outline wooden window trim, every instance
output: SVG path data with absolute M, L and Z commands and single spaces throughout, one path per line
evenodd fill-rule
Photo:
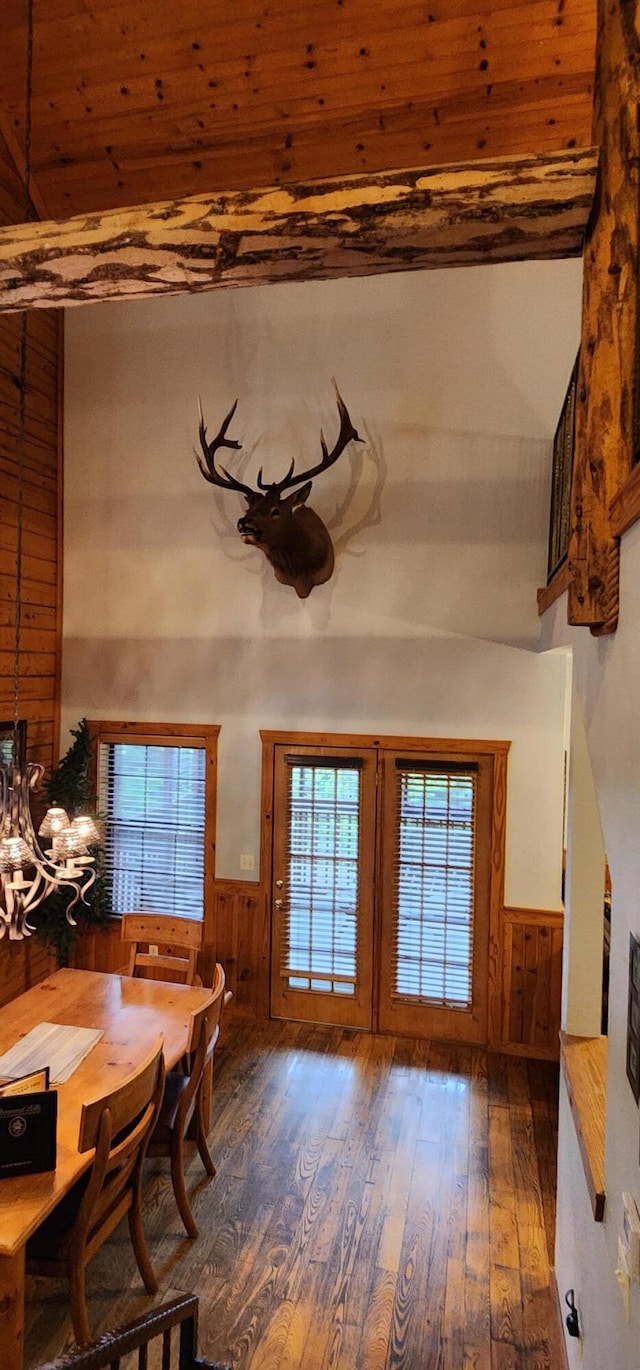
M 568 562 L 566 559 L 556 570 L 547 585 L 537 590 L 538 615 L 542 616 L 550 606 L 568 590 L 571 578 Z
M 561 1032 L 561 1064 L 595 1222 L 603 1222 L 605 1205 L 605 1146 L 606 1086 L 608 1037 L 585 1038 Z
M 269 892 L 272 885 L 272 834 L 275 750 L 277 745 L 294 746 L 317 746 L 347 748 L 375 747 L 381 750 L 406 751 L 426 754 L 445 753 L 485 755 L 493 758 L 493 796 L 492 800 L 489 913 L 488 998 L 488 1047 L 500 1050 L 502 1009 L 500 968 L 504 893 L 506 832 L 507 767 L 511 741 L 501 740 L 446 738 L 421 738 L 380 734 L 349 734 L 261 730 L 262 754 L 260 865 L 262 890 Z
M 165 738 L 171 746 L 192 746 L 200 743 L 205 749 L 205 844 L 204 867 L 203 945 L 212 944 L 214 939 L 216 807 L 217 801 L 217 742 L 221 725 L 208 725 L 100 720 L 87 720 L 92 743 L 94 763 L 94 782 L 97 783 L 99 747 L 101 743 L 136 741 L 142 745 Z
M 640 461 L 633 468 L 612 499 L 609 506 L 609 530 L 612 539 L 618 539 L 640 520 Z M 556 571 L 547 585 L 539 589 L 537 593 L 538 614 L 542 616 L 546 611 L 571 585 L 572 577 L 567 560 Z

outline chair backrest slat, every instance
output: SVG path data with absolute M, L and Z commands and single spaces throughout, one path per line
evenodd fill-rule
M 111 1125 L 111 1136 L 115 1137 L 137 1119 L 146 1107 L 153 1093 L 158 1073 L 158 1060 L 162 1047 L 161 1036 L 149 1054 L 127 1079 L 109 1093 L 83 1104 L 80 1122 L 78 1149 L 83 1152 L 96 1146 L 101 1118 L 105 1109 L 109 1110 Z
M 189 985 L 197 981 L 196 970 L 197 955 L 202 945 L 202 923 L 193 919 L 161 914 L 134 912 L 122 915 L 121 940 L 130 944 L 130 950 L 127 974 L 134 975 L 140 970 L 169 970 Z M 159 948 L 156 954 L 148 952 L 151 945 Z
M 95 1144 L 95 1155 L 87 1186 L 81 1201 L 74 1229 L 77 1241 L 81 1240 L 89 1247 L 98 1239 L 116 1210 L 137 1182 L 148 1142 L 162 1102 L 165 1076 L 161 1036 L 153 1050 L 131 1077 L 108 1095 L 83 1106 L 80 1127 L 79 1151 L 86 1150 Z

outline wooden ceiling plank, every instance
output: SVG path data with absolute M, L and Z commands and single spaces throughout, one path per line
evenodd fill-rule
M 595 184 L 596 158 L 591 148 L 544 158 L 538 157 L 470 163 L 462 167 L 348 179 L 294 187 L 196 197 L 126 210 L 81 216 L 59 223 L 27 224 L 0 230 L 0 311 L 79 304 L 99 300 L 195 291 L 222 286 L 329 277 L 538 257 L 566 256 L 580 251 Z
M 501 83 L 491 83 L 487 94 L 487 83 L 475 81 L 466 88 L 429 91 L 429 96 L 407 102 L 403 95 L 393 100 L 390 95 L 382 97 L 363 110 L 357 99 L 342 100 L 339 118 L 328 107 L 319 108 L 315 97 L 303 96 L 292 108 L 292 118 L 283 119 L 268 103 L 262 111 L 255 108 L 238 110 L 231 124 L 222 109 L 214 115 L 202 110 L 197 101 L 189 100 L 174 105 L 171 122 L 174 138 L 187 136 L 185 124 L 199 120 L 201 125 L 195 132 L 213 137 L 222 144 L 240 133 L 250 137 L 269 130 L 283 140 L 288 136 L 295 138 L 298 127 L 304 124 L 331 125 L 338 129 L 358 119 L 363 123 L 383 119 L 395 111 L 404 110 L 416 123 L 426 115 L 434 122 L 436 110 L 439 118 L 449 109 L 516 109 L 525 105 L 543 107 L 552 99 L 560 109 L 564 102 L 577 92 L 584 94 L 591 90 L 590 75 L 583 73 L 557 75 L 553 73 L 526 79 L 518 77 Z M 140 152 L 153 149 L 174 151 L 178 148 L 168 146 L 166 129 L 158 127 L 158 120 L 150 119 L 141 125 L 127 117 L 123 110 L 101 125 L 106 142 L 92 145 L 89 155 L 83 155 L 87 140 L 79 125 L 66 133 L 67 154 L 79 160 L 94 161 L 104 155 L 105 145 L 116 156 L 122 156 L 127 149 L 134 148 Z M 53 126 L 57 136 L 65 137 L 64 124 Z M 191 129 L 189 148 L 198 156 Z M 43 158 L 38 158 L 38 171 L 44 170 Z M 589 105 L 585 100 L 585 112 L 590 116 Z M 154 115 L 150 106 L 147 113 Z
M 464 72 L 482 73 L 482 80 L 500 79 L 500 72 L 541 75 L 555 69 L 559 52 L 562 70 L 574 70 L 587 54 L 589 68 L 593 68 L 593 26 L 588 13 L 577 16 L 578 22 L 568 20 L 561 43 L 551 42 L 554 32 L 552 17 L 555 7 L 538 24 L 524 8 L 510 14 L 510 25 L 500 28 L 492 18 L 482 29 L 483 39 L 467 24 L 438 24 L 438 34 L 422 39 L 409 27 L 400 44 L 398 34 L 379 34 L 377 47 L 370 38 L 368 48 L 313 45 L 314 57 L 309 59 L 306 47 L 294 48 L 291 39 L 281 50 L 261 52 L 244 58 L 231 48 L 226 55 L 217 50 L 213 59 L 189 49 L 179 53 L 174 48 L 160 60 L 141 63 L 135 53 L 125 59 L 120 46 L 112 54 L 98 47 L 92 58 L 80 59 L 71 46 L 65 49 L 65 59 L 48 60 L 45 70 L 35 70 L 33 107 L 38 128 L 47 124 L 53 102 L 58 119 L 85 107 L 119 101 L 122 88 L 127 90 L 133 106 L 148 94 L 158 102 L 155 82 L 159 79 L 172 95 L 195 85 L 207 99 L 210 93 L 209 80 L 215 78 L 218 93 L 225 88 L 248 101 L 257 83 L 262 93 L 273 93 L 286 100 L 292 86 L 319 86 L 327 94 L 336 83 L 348 79 L 360 89 L 361 83 L 385 83 L 398 71 L 411 77 L 410 89 L 425 91 L 435 71 L 439 80 Z M 10 70 L 3 70 L 2 88 L 5 105 L 12 112 L 21 112 L 24 77 L 21 55 L 12 80 Z
M 299 148 L 312 144 L 332 158 L 347 148 L 351 149 L 359 138 L 375 136 L 380 148 L 395 130 L 404 129 L 410 134 L 415 146 L 421 148 L 424 139 L 443 137 L 455 125 L 468 126 L 470 138 L 478 125 L 485 133 L 491 110 L 502 116 L 493 131 L 501 139 L 507 140 L 515 131 L 518 138 L 523 138 L 522 128 L 528 123 L 532 128 L 547 128 L 551 146 L 561 146 L 560 127 L 563 121 L 563 111 L 570 109 L 582 135 L 579 141 L 584 144 L 590 128 L 588 86 L 577 78 L 568 83 L 560 105 L 554 80 L 540 86 L 529 84 L 493 93 L 490 99 L 477 91 L 451 97 L 439 103 L 436 122 L 432 103 L 414 104 L 409 110 L 404 102 L 384 111 L 373 109 L 364 113 L 355 109 L 339 124 L 325 114 L 321 122 L 312 117 L 301 118 L 295 127 L 268 124 L 256 130 L 250 140 L 245 128 L 229 130 L 222 140 L 203 139 L 200 147 L 192 150 L 192 155 L 202 159 L 225 159 L 228 154 L 250 166 L 260 155 L 260 148 L 270 148 L 275 157 L 286 151 L 289 159 L 294 159 Z M 118 162 L 122 170 L 145 171 L 155 158 L 159 182 L 175 157 L 184 158 L 187 147 L 185 134 L 178 138 L 174 147 L 157 150 L 152 134 L 147 139 L 113 144 L 113 159 L 96 152 L 92 163 L 74 159 L 66 168 L 66 178 L 100 175 L 102 167 Z M 57 170 L 50 167 L 40 170 L 41 182 L 48 187 Z M 454 128 L 454 134 L 462 148 L 464 129 Z M 467 156 L 460 155 L 450 160 L 470 160 L 470 141 Z M 243 173 L 232 185 L 246 184 Z M 320 167 L 323 160 L 318 149 Z
M 354 0 L 339 6 L 324 0 L 238 0 L 217 7 L 204 0 L 64 0 L 37 4 L 34 79 L 32 163 L 46 216 L 174 195 L 212 183 L 231 187 L 240 181 L 230 165 L 233 141 L 241 144 L 242 184 L 356 171 L 360 168 L 467 159 L 487 145 L 493 153 L 543 151 L 552 145 L 544 120 L 557 120 L 556 147 L 566 140 L 586 141 L 584 117 L 571 128 L 567 111 L 581 82 L 586 111 L 593 64 L 593 0 L 561 0 L 526 0 L 438 0 L 429 6 L 418 0 Z M 23 139 L 24 109 L 25 0 L 2 0 L 0 7 L 0 105 L 17 144 Z M 520 107 L 537 85 L 541 96 L 554 82 L 556 109 L 523 121 Z M 456 143 L 438 130 L 445 104 L 449 121 L 465 104 L 472 112 Z M 303 155 L 289 155 L 285 144 L 307 128 Z M 144 192 L 132 183 L 133 167 L 144 164 Z M 398 111 L 403 102 L 416 125 L 411 136 Z M 394 143 L 388 124 L 403 130 Z M 171 169 L 173 179 L 162 182 L 163 170 Z M 329 123 L 330 150 L 322 142 Z M 358 119 L 366 135 L 357 136 Z
M 585 146 L 590 130 L 590 121 L 584 119 L 584 101 L 567 106 L 566 115 L 556 114 L 554 124 L 540 129 L 527 111 L 511 115 L 508 121 L 488 129 L 485 116 L 416 129 L 410 116 L 389 121 L 384 138 L 367 129 L 356 137 L 323 142 L 316 129 L 297 137 L 292 150 L 275 147 L 272 138 L 255 141 L 248 147 L 241 139 L 210 152 L 200 152 L 196 171 L 182 153 L 129 161 L 116 171 L 106 159 L 100 166 L 68 168 L 63 186 L 54 171 L 50 186 L 44 172 L 40 179 L 44 193 L 60 218 L 66 215 L 77 201 L 91 211 L 153 200 L 158 184 L 170 185 L 175 196 L 190 195 L 197 183 L 205 190 L 226 185 L 230 189 L 244 189 L 254 182 L 288 184 L 335 175 L 349 175 L 355 168 L 375 174 L 386 172 L 395 165 L 413 166 L 463 163 L 477 158 L 516 157 L 535 146 L 547 156 L 564 147 Z
M 436 28 L 439 22 L 455 18 L 475 23 L 486 21 L 487 14 L 527 6 L 533 15 L 541 7 L 548 8 L 552 0 L 491 0 L 491 6 L 467 0 L 442 0 L 431 8 L 432 22 L 422 0 L 377 0 L 374 12 L 370 0 L 351 0 L 347 8 L 328 6 L 325 0 L 285 0 L 271 0 L 267 8 L 256 0 L 233 0 L 232 4 L 213 6 L 200 0 L 165 0 L 161 6 L 154 0 L 98 0 L 59 4 L 54 0 L 46 0 L 37 16 L 37 37 L 48 45 L 95 38 L 98 26 L 119 36 L 122 47 L 131 46 L 144 32 L 156 42 L 169 41 L 175 33 L 184 33 L 195 39 L 220 39 L 228 32 L 238 44 L 238 50 L 245 53 L 252 37 L 259 41 L 275 30 L 307 31 L 324 28 L 336 38 L 352 33 L 359 36 L 367 33 L 376 21 L 389 33 L 406 24 L 419 28 Z M 4 40 L 23 41 L 25 25 L 24 0 L 4 0 L 0 12 L 0 35 Z M 570 14 L 584 6 L 589 0 L 570 0 L 563 13 Z
M 70 160 L 92 164 L 104 158 L 121 165 L 132 157 L 141 158 L 159 152 L 191 154 L 196 160 L 203 150 L 215 150 L 236 137 L 254 140 L 267 131 L 272 134 L 275 147 L 294 144 L 302 128 L 309 126 L 321 129 L 329 126 L 344 138 L 349 124 L 357 119 L 382 132 L 387 121 L 403 110 L 410 116 L 417 133 L 422 119 L 431 125 L 455 114 L 459 117 L 482 113 L 487 116 L 502 108 L 507 116 L 513 110 L 526 107 L 539 112 L 539 125 L 548 106 L 548 115 L 553 121 L 573 95 L 580 94 L 588 114 L 590 83 L 583 75 L 553 76 L 544 79 L 493 84 L 489 96 L 486 87 L 475 82 L 454 92 L 435 92 L 429 101 L 412 101 L 408 110 L 406 100 L 386 98 L 373 103 L 364 116 L 359 105 L 342 100 L 340 120 L 332 120 L 328 110 L 319 108 L 315 98 L 302 98 L 291 110 L 291 120 L 278 119 L 269 104 L 244 110 L 233 116 L 233 124 L 220 112 L 215 115 L 201 113 L 199 105 L 186 102 L 173 110 L 171 135 L 164 129 L 160 138 L 156 120 L 136 121 L 135 128 L 124 112 L 102 122 L 105 143 L 86 154 L 86 135 L 82 134 L 78 119 L 75 134 L 65 133 L 62 127 L 58 136 L 66 139 L 65 167 L 70 166 Z M 38 179 L 57 162 L 50 156 L 37 158 L 36 169 Z
M 556 28 L 557 7 L 553 0 L 544 0 L 544 7 L 522 3 L 500 15 L 486 13 L 480 25 L 476 26 L 471 15 L 459 20 L 442 19 L 433 25 L 400 23 L 374 31 L 369 22 L 366 49 L 354 34 L 353 41 L 337 41 L 332 31 L 326 43 L 307 44 L 308 28 L 302 29 L 299 46 L 289 26 L 277 46 L 268 46 L 247 54 L 247 33 L 234 35 L 227 24 L 210 44 L 195 51 L 187 38 L 184 49 L 177 48 L 175 30 L 157 52 L 145 52 L 141 67 L 139 39 L 128 52 L 117 27 L 105 33 L 97 44 L 95 31 L 86 53 L 66 37 L 60 48 L 42 41 L 37 47 L 34 74 L 34 98 L 47 102 L 78 88 L 94 90 L 171 75 L 188 79 L 208 68 L 221 77 L 230 72 L 242 86 L 247 66 L 272 79 L 275 72 L 288 78 L 297 70 L 311 80 L 319 59 L 327 59 L 333 72 L 338 64 L 351 73 L 365 71 L 370 67 L 390 67 L 410 54 L 418 70 L 422 61 L 437 60 L 459 50 L 473 52 L 479 63 L 482 59 L 478 30 L 498 47 L 512 47 L 515 62 L 535 59 L 537 68 L 552 65 L 558 51 L 571 51 L 572 40 L 582 33 L 593 35 L 592 6 L 568 11 L 561 31 Z M 22 102 L 24 86 L 24 40 L 16 43 L 12 63 L 10 51 L 3 54 L 2 90 L 6 102 L 17 106 Z M 154 69 L 164 65 L 165 72 Z M 310 61 L 309 46 L 314 48 Z

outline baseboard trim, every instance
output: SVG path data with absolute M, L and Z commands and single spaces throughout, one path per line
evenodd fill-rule
M 556 1370 L 570 1370 L 564 1333 L 564 1326 L 563 1307 L 559 1287 L 558 1287 L 556 1270 L 553 1266 L 550 1270 L 550 1282 L 552 1299 L 557 1325 L 557 1343 L 560 1351 L 561 1361 Z

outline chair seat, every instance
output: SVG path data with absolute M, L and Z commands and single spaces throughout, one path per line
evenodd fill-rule
M 33 1234 L 28 1240 L 26 1248 L 26 1259 L 36 1261 L 59 1260 L 64 1258 L 69 1247 L 74 1224 L 90 1178 L 90 1172 L 86 1173 L 62 1199 L 40 1227 Z
M 131 1073 L 109 1091 L 82 1103 L 77 1146 L 79 1154 L 86 1155 L 90 1166 L 27 1242 L 25 1263 L 31 1274 L 58 1277 L 66 1275 L 70 1286 L 72 1327 L 79 1346 L 92 1340 L 86 1300 L 86 1265 L 106 1240 L 126 1213 L 133 1250 L 147 1293 L 156 1294 L 158 1285 L 148 1253 L 142 1221 L 141 1178 L 145 1149 L 162 1101 L 165 1074 L 161 1036 L 149 1053 Z M 5 1363 L 0 1347 L 0 1367 Z
M 173 1071 L 166 1074 L 164 1093 L 157 1124 L 152 1135 L 151 1144 L 165 1133 L 173 1128 L 181 1098 L 189 1084 L 189 1077 Z

